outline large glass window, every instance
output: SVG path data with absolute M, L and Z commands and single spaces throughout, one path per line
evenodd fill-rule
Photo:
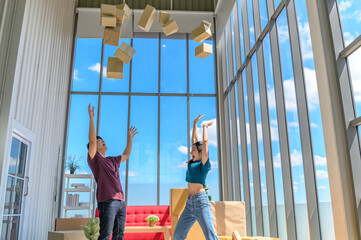
M 213 200 L 219 200 L 218 161 L 214 59 L 213 55 L 203 59 L 194 56 L 195 49 L 199 44 L 192 40 L 185 34 L 176 34 L 166 38 L 158 34 L 136 35 L 134 39 L 121 39 L 120 43 L 124 41 L 137 51 L 129 64 L 124 64 L 124 70 L 123 79 L 110 79 L 106 78 L 107 57 L 113 57 L 117 47 L 102 44 L 102 39 L 78 39 L 75 51 L 74 70 L 72 83 L 66 155 L 77 156 L 83 171 L 76 173 L 92 173 L 86 162 L 89 125 L 89 119 L 87 107 L 90 102 L 95 108 L 95 125 L 97 133 L 103 138 L 108 147 L 107 156 L 121 155 L 126 147 L 128 127 L 135 126 L 140 132 L 134 137 L 132 151 L 129 159 L 121 164 L 119 170 L 121 182 L 128 205 L 168 205 L 170 188 L 186 188 L 187 184 L 185 180 L 186 164 L 189 154 L 188 138 L 190 134 L 193 120 L 197 114 L 205 114 L 205 120 L 214 120 L 215 124 L 209 128 L 209 152 L 212 168 L 207 178 L 207 183 Z M 205 41 L 213 46 L 213 39 Z M 199 130 L 201 135 L 201 125 Z

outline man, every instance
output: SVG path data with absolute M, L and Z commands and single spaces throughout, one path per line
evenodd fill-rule
M 133 138 L 138 133 L 136 128 L 132 126 L 128 132 L 127 145 L 122 155 L 114 157 L 105 157 L 107 147 L 102 138 L 98 136 L 96 138 L 94 123 L 94 108 L 89 103 L 88 110 L 90 118 L 89 129 L 89 133 L 88 154 L 87 161 L 97 183 L 97 191 L 96 195 L 97 199 L 100 222 L 100 235 L 98 240 L 108 240 L 113 232 L 112 240 L 122 240 L 124 237 L 124 231 L 126 216 L 126 210 L 123 191 L 120 181 L 119 172 L 119 168 L 120 164 L 128 159 L 131 152 Z

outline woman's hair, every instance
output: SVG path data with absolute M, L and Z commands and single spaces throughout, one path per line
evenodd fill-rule
M 202 145 L 203 145 L 202 141 L 198 141 L 196 142 L 192 145 L 196 146 L 196 147 L 198 151 L 198 152 L 202 152 Z

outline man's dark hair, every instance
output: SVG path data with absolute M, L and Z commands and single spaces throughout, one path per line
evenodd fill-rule
M 198 151 L 198 152 L 202 152 L 202 145 L 203 145 L 202 141 L 198 141 L 196 142 L 192 145 L 196 146 L 196 147 Z
M 100 139 L 103 140 L 100 136 L 97 136 L 96 139 Z M 89 150 L 89 142 L 87 145 L 87 149 Z

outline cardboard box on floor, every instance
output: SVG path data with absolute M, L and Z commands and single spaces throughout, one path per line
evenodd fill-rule
M 87 239 L 84 234 L 84 231 L 82 230 L 71 230 L 69 231 L 49 231 L 48 234 L 48 240 L 87 240 Z
M 148 4 L 147 4 L 142 14 L 138 23 L 138 27 L 147 32 L 149 32 L 150 28 L 155 20 L 156 14 L 157 13 L 155 8 Z
M 238 201 L 221 201 L 217 202 L 211 201 L 210 203 L 213 217 L 215 230 L 218 236 L 232 236 L 233 231 L 237 230 L 242 236 L 246 235 L 246 227 L 245 206 L 244 202 Z M 188 190 L 180 188 L 176 189 L 175 188 L 170 190 L 170 207 L 172 219 L 172 234 L 173 234 L 178 221 L 183 211 L 186 204 L 188 194 Z M 192 227 L 189 232 L 187 236 L 187 240 L 191 240 L 195 239 L 200 240 L 205 240 L 205 238 L 201 228 L 197 221 Z
M 79 226 L 82 225 L 87 225 L 87 224 L 91 218 L 56 218 L 55 221 L 55 231 L 59 231 L 74 230 L 81 230 L 83 229 Z

